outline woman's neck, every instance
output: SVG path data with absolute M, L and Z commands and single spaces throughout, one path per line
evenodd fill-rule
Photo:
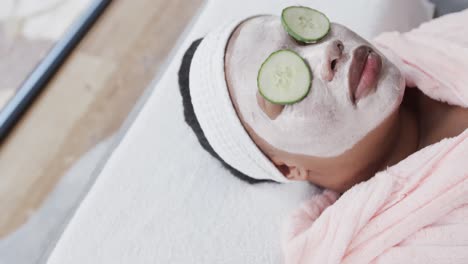
M 431 99 L 415 88 L 408 88 L 403 101 L 399 114 L 397 134 L 392 148 L 387 156 L 386 160 L 380 168 L 383 169 L 388 166 L 394 165 L 415 152 L 423 148 L 438 142 L 445 138 L 454 137 L 460 134 L 468 128 L 468 109 L 450 105 Z
M 397 133 L 394 142 L 393 147 L 390 151 L 388 155 L 386 160 L 381 167 L 382 170 L 389 166 L 393 166 L 418 150 L 419 142 L 419 130 L 417 122 L 416 116 L 413 112 L 402 106 L 399 111 L 399 115 L 397 129 Z
M 419 94 L 417 104 L 418 108 L 417 117 L 419 129 L 419 149 L 420 149 L 438 142 L 445 138 L 456 137 L 465 131 L 468 127 L 468 108 L 464 108 L 447 104 L 439 101 L 434 100 L 426 96 L 422 92 L 418 91 Z

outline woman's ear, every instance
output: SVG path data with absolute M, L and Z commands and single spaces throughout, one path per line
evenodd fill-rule
M 290 167 L 290 172 L 288 176 L 285 176 L 289 179 L 300 181 L 306 181 L 308 173 L 306 169 L 298 167 L 292 167 L 291 169 Z
M 287 178 L 291 180 L 303 181 L 307 180 L 307 177 L 308 173 L 306 169 L 293 166 L 290 166 L 282 162 L 277 162 L 273 161 L 275 165 L 282 174 Z

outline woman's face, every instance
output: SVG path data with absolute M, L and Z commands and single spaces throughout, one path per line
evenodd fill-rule
M 259 16 L 243 22 L 233 33 L 227 47 L 225 61 L 226 77 L 231 97 L 240 118 L 250 135 L 259 146 L 284 172 L 290 178 L 310 179 L 320 174 L 323 179 L 328 174 L 347 174 L 351 177 L 356 177 L 355 173 L 361 173 L 375 162 L 366 156 L 379 154 L 372 152 L 375 147 L 369 144 L 377 144 L 380 150 L 385 144 L 385 139 L 391 135 L 391 130 L 397 121 L 396 114 L 404 93 L 404 81 L 398 69 L 392 64 L 368 42 L 345 27 L 337 24 L 332 24 L 329 34 L 318 43 L 305 45 L 299 44 L 288 35 L 283 28 L 279 16 Z M 281 49 L 291 49 L 298 53 L 308 64 L 313 77 L 310 92 L 303 100 L 291 105 L 276 105 L 269 102 L 259 95 L 256 80 L 261 65 L 270 54 Z M 332 171 L 328 166 L 342 166 L 343 169 Z M 356 157 L 366 159 L 356 161 Z M 315 183 L 323 185 L 315 179 Z

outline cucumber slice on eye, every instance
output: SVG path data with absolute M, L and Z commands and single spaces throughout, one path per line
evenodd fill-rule
M 308 43 L 314 43 L 326 36 L 330 29 L 330 22 L 328 18 L 322 13 L 316 10 L 307 7 L 297 6 L 292 6 L 284 9 L 281 17 L 283 26 L 289 35 L 299 42 Z
M 291 50 L 280 50 L 271 54 L 262 65 L 258 73 L 257 82 L 259 93 L 267 100 L 272 103 L 284 105 L 291 104 L 298 102 L 305 98 L 309 92 L 311 85 L 311 81 L 312 77 L 311 72 L 308 66 L 302 58 L 298 54 Z

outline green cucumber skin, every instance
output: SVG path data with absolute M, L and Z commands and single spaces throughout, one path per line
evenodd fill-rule
M 271 53 L 268 57 L 262 64 L 260 68 L 259 73 L 257 76 L 257 83 L 258 91 L 263 98 L 269 102 L 274 104 L 285 105 L 291 105 L 301 101 L 308 95 L 311 89 L 312 81 L 312 76 L 309 65 L 308 65 L 302 57 L 296 52 L 292 50 L 288 49 L 284 49 Z M 262 89 L 260 85 L 260 73 L 264 66 L 269 60 L 270 58 L 280 52 L 290 52 L 299 57 L 307 68 L 309 69 L 308 74 L 308 78 L 309 86 L 307 90 L 305 92 L 299 99 L 292 101 L 275 101 L 268 98 L 262 93 Z
M 286 8 L 282 11 L 281 20 L 282 24 L 288 34 L 296 40 L 305 44 L 312 44 L 317 42 L 323 38 L 329 33 L 331 26 L 330 20 L 329 19 L 326 15 L 319 11 L 315 9 L 307 7 L 301 6 L 291 6 Z M 324 34 L 319 37 L 315 39 L 308 39 L 304 38 L 293 31 L 287 24 L 285 20 L 285 12 L 291 8 L 303 8 L 311 10 L 316 12 L 324 16 L 328 22 L 327 24 L 328 26 Z

